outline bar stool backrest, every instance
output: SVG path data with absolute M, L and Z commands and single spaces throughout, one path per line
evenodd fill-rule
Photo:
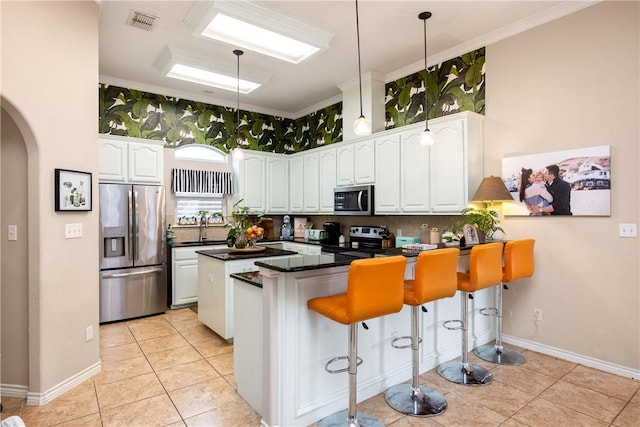
M 534 251 L 535 239 L 522 239 L 507 242 L 504 249 L 504 265 L 502 282 L 508 282 L 522 278 L 531 277 L 534 273 Z
M 417 258 L 415 269 L 415 280 L 406 282 L 413 285 L 412 305 L 418 305 L 435 300 L 454 296 L 457 291 L 457 265 L 460 250 L 457 248 L 447 248 L 420 252 Z M 406 299 L 407 295 L 405 295 L 405 303 L 407 303 Z
M 477 245 L 471 249 L 470 257 L 469 278 L 469 289 L 465 289 L 471 292 L 493 286 L 499 284 L 502 280 L 502 260 L 503 244 L 499 242 Z
M 350 265 L 347 288 L 347 315 L 353 323 L 393 313 L 399 312 L 403 306 L 403 299 L 404 277 L 406 265 L 406 258 L 402 256 L 389 257 L 354 260 Z

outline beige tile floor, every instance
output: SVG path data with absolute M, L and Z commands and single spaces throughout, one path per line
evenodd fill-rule
M 100 326 L 100 348 L 102 372 L 44 406 L 26 406 L 23 399 L 3 397 L 3 419 L 13 415 L 20 415 L 28 427 L 55 426 L 109 427 L 186 426 L 234 427 L 260 426 L 260 417 L 236 394 L 233 373 L 233 346 L 227 343 L 198 321 L 196 313 L 189 309 L 167 311 L 164 315 Z M 403 416 L 389 408 L 381 394 L 358 404 L 358 410 L 375 416 L 388 426 L 400 427 L 427 426 L 553 426 L 640 426 L 640 381 L 621 377 L 523 349 L 527 362 L 520 366 L 498 366 L 482 361 L 471 355 L 470 360 L 492 370 L 495 382 L 485 387 L 466 387 L 447 382 L 432 370 L 422 375 L 423 383 L 442 392 L 447 398 L 449 407 L 445 413 L 436 417 L 422 418 Z

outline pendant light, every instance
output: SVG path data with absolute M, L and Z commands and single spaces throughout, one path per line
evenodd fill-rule
M 427 64 L 427 48 L 426 25 L 426 20 L 432 16 L 432 12 L 425 11 L 418 15 L 419 19 L 423 20 L 424 28 L 424 48 L 425 56 L 424 54 L 425 71 L 424 88 L 425 86 L 424 102 L 425 124 L 425 130 L 420 138 L 420 142 L 422 145 L 429 146 L 435 144 L 435 137 L 433 133 L 429 130 L 428 125 L 428 116 L 427 109 L 428 111 L 427 92 L 428 71 Z
M 240 75 L 239 77 L 240 69 L 240 57 L 244 52 L 241 50 L 237 49 L 232 51 L 237 57 L 237 97 L 236 120 L 236 147 L 234 150 L 233 156 L 239 159 L 243 158 L 243 153 L 240 147 L 240 111 L 239 107 L 240 101 Z
M 370 121 L 364 116 L 363 112 L 362 89 L 361 65 L 360 52 L 359 20 L 358 7 L 358 0 L 355 1 L 356 9 L 356 18 L 357 40 L 358 64 L 359 91 L 360 109 L 360 115 L 358 119 L 353 123 L 353 130 L 355 135 L 361 136 L 370 134 L 372 126 Z

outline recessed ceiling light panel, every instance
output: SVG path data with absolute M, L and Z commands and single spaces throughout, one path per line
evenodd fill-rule
M 165 76 L 217 88 L 236 92 L 238 83 L 236 67 L 230 54 L 226 62 L 214 62 L 209 58 L 202 58 L 191 52 L 166 46 L 154 62 L 154 66 Z M 245 66 L 240 77 L 240 93 L 246 94 L 267 83 L 271 74 Z
M 217 40 L 293 63 L 298 63 L 312 55 L 328 48 L 334 34 L 321 30 L 247 1 L 218 1 L 211 2 L 196 2 L 185 19 L 185 23 L 191 27 L 196 35 Z

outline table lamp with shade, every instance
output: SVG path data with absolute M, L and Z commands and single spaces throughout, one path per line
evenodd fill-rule
M 509 191 L 500 177 L 490 176 L 482 179 L 482 180 L 471 200 L 472 203 L 486 203 L 497 211 L 501 222 L 502 216 L 502 203 L 512 201 L 514 200 Z

